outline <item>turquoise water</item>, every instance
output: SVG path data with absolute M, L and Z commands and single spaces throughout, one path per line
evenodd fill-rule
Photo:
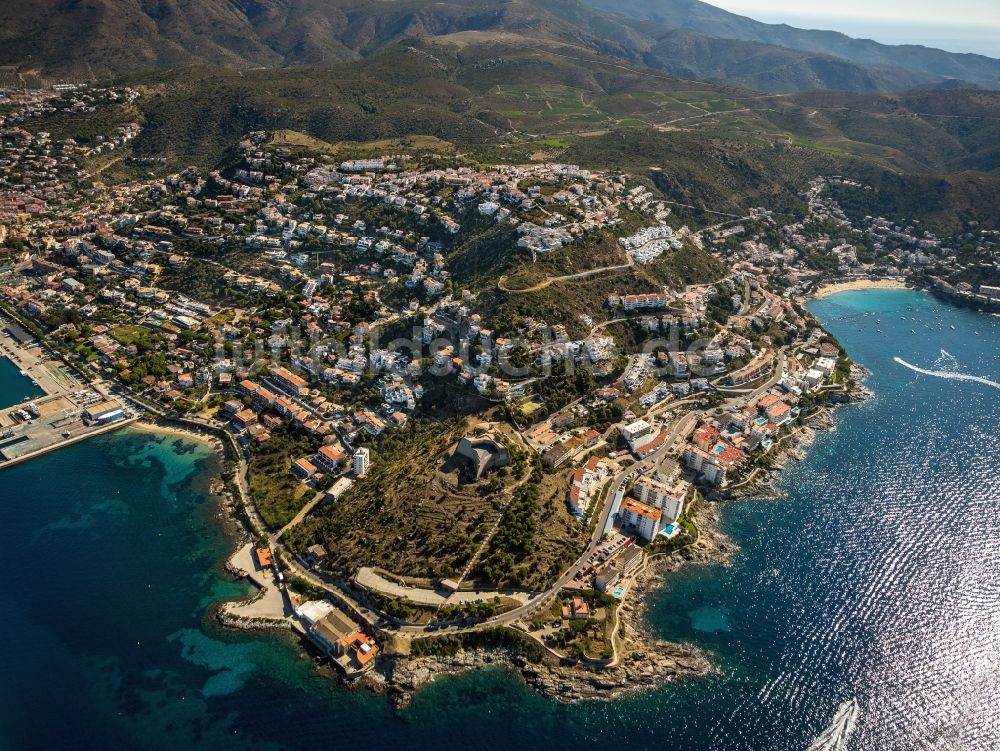
M 839 412 L 836 431 L 820 436 L 807 458 L 784 476 L 785 500 L 732 503 L 725 512 L 725 529 L 743 548 L 730 568 L 686 568 L 651 603 L 651 623 L 665 637 L 692 641 L 713 652 L 721 674 L 611 703 L 560 706 L 544 700 L 498 669 L 436 682 L 398 718 L 381 697 L 348 691 L 318 676 L 288 638 L 222 632 L 207 613 L 212 602 L 245 591 L 221 575 L 220 564 L 230 547 L 206 490 L 216 462 L 203 446 L 124 430 L 0 472 L 0 497 L 9 569 L 0 597 L 0 636 L 8 647 L 0 664 L 0 749 L 84 748 L 257 749 L 336 747 L 382 749 L 539 749 L 568 746 L 745 751 L 801 751 L 829 720 L 840 701 L 856 695 L 862 715 L 849 751 L 912 749 L 996 749 L 1000 738 L 1000 518 L 996 511 L 1000 494 L 1000 390 L 986 384 L 920 375 L 894 362 L 896 356 L 926 370 L 972 374 L 1000 382 L 1000 319 L 951 308 L 907 290 L 843 293 L 812 304 L 814 311 L 871 372 L 875 399 Z
M 6 357 L 0 356 L 0 409 L 19 404 L 26 397 L 36 397 L 44 395 L 43 391 L 32 383 L 29 378 L 20 374 L 20 369 Z

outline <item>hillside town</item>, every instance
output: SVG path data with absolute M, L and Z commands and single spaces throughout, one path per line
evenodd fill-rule
M 44 346 L 70 370 L 88 421 L 106 425 L 148 414 L 219 432 L 231 441 L 247 481 L 238 488 L 252 525 L 255 582 L 285 592 L 293 607 L 272 617 L 290 621 L 351 679 L 372 671 L 388 637 L 470 633 L 484 624 L 511 626 L 559 657 L 612 661 L 616 656 L 615 615 L 650 552 L 675 550 L 698 541 L 698 508 L 760 475 L 826 405 L 848 399 L 855 384 L 849 360 L 806 311 L 801 300 L 825 280 L 864 277 L 925 280 L 946 294 L 994 305 L 997 236 L 972 228 L 953 240 L 878 216 L 853 223 L 829 191 L 845 179 L 818 177 L 803 189 L 808 212 L 795 220 L 763 207 L 701 230 L 679 221 L 641 178 L 562 163 L 472 165 L 437 155 L 381 154 L 338 160 L 279 145 L 263 130 L 244 136 L 225 169 L 150 173 L 135 163 L 136 179 L 106 185 L 98 172 L 140 131 L 137 123 L 118 124 L 84 141 L 32 129 L 33 117 L 56 110 L 84 114 L 135 95 L 128 90 L 81 88 L 11 97 L 0 124 L 0 312 L 14 347 Z M 468 541 L 468 554 L 440 575 L 388 570 L 380 559 L 335 565 L 337 535 L 310 520 L 369 491 L 423 421 L 487 416 L 502 427 L 464 428 L 452 454 L 463 470 L 440 481 L 450 494 L 479 498 L 484 523 Z M 531 265 L 604 237 L 612 238 L 621 269 L 648 268 L 684 250 L 705 254 L 725 270 L 719 278 L 637 292 L 623 281 L 576 320 L 497 314 L 498 281 L 468 271 L 468 243 L 491 241 Z M 499 541 L 514 533 L 512 507 L 548 484 L 556 484 L 565 544 L 552 575 L 511 579 L 494 564 L 507 560 Z M 56 449 L 56 431 L 22 410 L 1 424 L 0 455 L 46 428 Z M 421 457 L 432 466 L 452 456 L 442 447 Z M 538 283 L 573 282 L 577 272 Z

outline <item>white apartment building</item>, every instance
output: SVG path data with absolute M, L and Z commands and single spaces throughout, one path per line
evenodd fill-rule
M 672 485 L 644 476 L 638 479 L 632 492 L 640 502 L 649 506 L 654 507 L 662 511 L 665 523 L 670 524 L 675 522 L 682 513 L 687 488 L 687 484 L 682 481 Z
M 363 447 L 356 450 L 352 458 L 352 468 L 356 477 L 364 477 L 367 473 L 370 466 L 370 449 Z

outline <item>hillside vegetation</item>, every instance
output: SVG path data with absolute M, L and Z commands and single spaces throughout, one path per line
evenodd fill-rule
M 904 69 L 912 72 L 972 82 L 982 86 L 996 88 L 1000 75 L 1000 61 L 982 55 L 954 53 L 918 45 L 886 45 L 867 39 L 856 39 L 835 31 L 799 29 L 785 24 L 768 24 L 730 12 L 698 0 L 585 0 L 589 5 L 636 19 L 653 21 L 668 27 L 710 36 L 778 46 L 794 50 L 838 57 L 860 66 Z
M 979 91 L 921 91 L 887 96 L 825 92 L 775 96 L 684 79 L 624 64 L 573 45 L 551 45 L 544 49 L 475 32 L 464 33 L 392 47 L 368 60 L 325 67 L 244 71 L 214 68 L 195 68 L 130 76 L 122 81 L 140 88 L 141 98 L 101 115 L 110 122 L 89 124 L 94 130 L 137 119 L 143 127 L 132 147 L 136 156 L 167 158 L 166 168 L 220 164 L 239 137 L 254 129 L 272 130 L 290 148 L 336 159 L 383 150 L 445 154 L 473 163 L 567 161 L 590 167 L 626 170 L 642 176 L 673 202 L 674 215 L 703 227 L 757 205 L 788 214 L 802 212 L 801 188 L 816 174 L 845 173 L 886 183 L 892 200 L 907 201 L 906 195 L 892 196 L 906 181 L 881 179 L 892 174 L 942 186 L 937 192 L 919 191 L 930 201 L 923 208 L 941 222 L 953 222 L 953 209 L 990 221 L 1000 180 L 1000 93 Z M 492 280 L 509 271 L 505 254 L 491 262 L 490 237 L 483 237 L 479 249 L 456 261 L 456 273 L 473 285 L 478 274 Z M 72 116 L 60 115 L 39 124 L 59 138 L 79 130 Z
M 612 138 L 588 148 L 585 138 L 552 138 L 557 135 L 595 137 L 630 129 L 671 134 L 667 139 L 645 159 L 650 165 L 665 148 L 677 157 L 689 154 L 688 161 L 713 162 L 740 142 L 763 168 L 788 173 L 788 165 L 806 152 L 835 159 L 858 157 L 908 171 L 995 171 L 1000 163 L 1000 93 L 976 91 L 929 91 L 892 95 L 816 93 L 774 97 L 725 86 L 695 82 L 616 63 L 612 59 L 567 46 L 544 49 L 467 34 L 423 43 L 398 46 L 364 62 L 309 69 L 240 71 L 200 68 L 130 77 L 126 82 L 142 86 L 147 93 L 138 104 L 144 127 L 135 149 L 144 155 L 215 160 L 237 137 L 254 128 L 290 129 L 325 142 L 368 141 L 423 135 L 474 146 L 470 154 L 489 159 L 527 142 L 532 150 L 557 155 L 569 147 L 579 159 L 591 153 L 596 161 L 609 148 L 630 167 L 649 153 L 648 144 L 626 135 L 618 148 Z
M 690 0 L 628 0 L 625 4 L 608 0 L 512 0 L 257 0 L 249 4 L 215 0 L 93 0 L 69 3 L 59 0 L 21 0 L 0 9 L 0 64 L 54 76 L 86 78 L 196 64 L 242 68 L 324 65 L 371 56 L 401 41 L 471 32 L 520 36 L 542 47 L 561 42 L 684 77 L 732 83 L 771 93 L 814 89 L 882 91 L 967 84 L 1000 89 L 1000 61 L 916 47 L 895 48 L 836 35 L 760 24 Z

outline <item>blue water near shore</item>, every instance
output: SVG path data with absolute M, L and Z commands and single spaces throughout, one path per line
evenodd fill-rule
M 663 637 L 691 641 L 712 652 L 721 674 L 609 703 L 561 706 L 537 696 L 500 669 L 439 680 L 397 718 L 382 697 L 347 691 L 312 672 L 290 638 L 220 631 L 207 613 L 212 602 L 245 592 L 221 573 L 220 564 L 231 547 L 206 486 L 217 469 L 213 455 L 201 445 L 126 429 L 0 472 L 0 497 L 7 563 L 5 587 L 1 588 L 0 748 L 21 749 L 261 749 L 335 747 L 381 749 L 539 749 L 572 746 L 709 751 L 802 751 L 843 700 L 856 695 L 862 715 L 849 751 L 912 749 L 994 749 L 1000 746 L 1000 514 L 1000 388 L 916 373 L 893 361 L 895 356 L 926 370 L 977 375 L 1000 383 L 1000 319 L 945 306 L 918 292 L 882 290 L 845 293 L 812 304 L 813 311 L 871 373 L 874 400 L 839 411 L 836 431 L 819 436 L 806 459 L 783 477 L 784 499 L 737 502 L 725 509 L 725 529 L 742 548 L 732 565 L 684 568 L 650 604 L 650 622 Z
M 20 374 L 20 370 L 14 362 L 0 355 L 0 410 L 18 404 L 26 397 L 39 397 L 45 394 L 39 387 L 34 385 L 29 377 Z

